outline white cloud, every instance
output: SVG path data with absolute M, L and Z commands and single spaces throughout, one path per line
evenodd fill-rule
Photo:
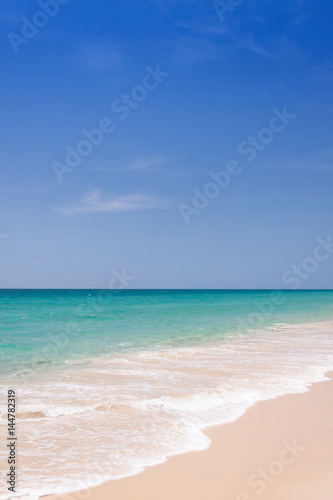
M 246 49 L 263 56 L 272 58 L 274 57 L 272 53 L 264 48 L 258 45 L 254 40 L 252 36 L 248 36 L 248 37 L 243 39 L 243 40 L 238 41 L 235 45 L 236 48 L 242 48 Z
M 214 16 L 214 18 L 210 17 L 204 21 L 203 20 L 195 19 L 191 21 L 186 22 L 182 22 L 176 21 L 173 25 L 177 27 L 183 29 L 196 35 L 203 36 L 216 36 L 225 35 L 229 33 L 229 31 L 226 26 L 226 25 L 221 23 L 217 16 Z
M 217 45 L 206 39 L 189 36 L 182 36 L 178 38 L 178 42 L 174 49 L 175 51 L 175 63 L 182 66 L 194 66 L 203 62 L 215 59 L 221 55 Z
M 76 205 L 68 206 L 53 207 L 53 212 L 66 216 L 70 216 L 93 213 L 116 213 L 151 209 L 162 208 L 162 204 L 156 200 L 152 199 L 141 193 L 132 194 L 110 198 L 101 196 L 100 191 L 97 189 L 83 198 L 82 202 Z
M 146 3 L 155 6 L 161 14 L 163 14 L 176 6 L 180 3 L 179 0 L 146 0 Z M 203 4 L 203 0 L 183 0 L 182 4 L 187 5 L 196 5 L 198 6 Z
M 142 171 L 146 172 L 161 171 L 161 169 L 157 169 L 158 166 L 166 163 L 170 161 L 167 157 L 161 156 L 153 156 L 151 157 L 139 157 L 132 161 L 121 166 L 113 167 L 103 167 L 85 168 L 86 171 L 102 172 L 115 171 L 124 171 L 128 170 L 135 171 Z
M 322 64 L 314 67 L 313 70 L 314 77 L 322 83 L 331 85 L 333 81 L 333 65 L 328 61 L 326 61 L 325 64 Z
M 168 158 L 161 156 L 157 156 L 155 157 L 140 157 L 127 166 L 127 169 L 132 170 L 149 170 L 156 167 L 161 164 L 166 162 Z

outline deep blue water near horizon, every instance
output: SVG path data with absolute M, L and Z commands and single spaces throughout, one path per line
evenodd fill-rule
M 62 366 L 65 361 L 116 354 L 124 352 L 176 347 L 218 341 L 219 339 L 264 329 L 277 323 L 299 324 L 333 319 L 333 290 L 274 291 L 270 290 L 92 290 L 0 290 L 0 348 L 1 376 L 11 375 L 38 365 L 38 371 Z M 280 293 L 278 301 L 273 300 Z

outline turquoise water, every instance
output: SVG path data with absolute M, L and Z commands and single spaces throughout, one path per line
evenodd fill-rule
M 149 290 L 145 291 L 49 290 L 1 290 L 0 295 L 0 394 L 6 395 L 8 389 L 16 390 L 17 398 L 17 425 L 19 437 L 19 489 L 17 497 L 26 500 L 37 500 L 44 495 L 80 490 L 113 479 L 138 473 L 147 466 L 163 462 L 170 455 L 207 448 L 211 442 L 202 431 L 210 426 L 236 420 L 254 403 L 289 393 L 305 392 L 314 382 L 325 380 L 325 373 L 333 368 L 333 291 L 251 291 L 195 291 Z M 5 397 L 0 399 L 0 441 L 5 442 L 7 434 L 7 410 Z M 11 498 L 0 490 L 0 500 Z M 0 477 L 6 473 L 0 470 Z
M 149 290 L 145 291 L 73 290 L 1 290 L 0 295 L 0 349 L 1 377 L 38 366 L 38 370 L 52 368 L 68 360 L 101 356 L 114 353 L 203 343 L 255 329 L 262 328 L 278 323 L 302 323 L 333 318 L 333 291 L 283 291 L 279 301 L 274 301 L 275 291 L 197 291 Z

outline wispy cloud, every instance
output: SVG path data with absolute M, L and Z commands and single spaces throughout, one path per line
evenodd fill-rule
M 156 9 L 157 8 L 160 13 L 163 14 L 170 9 L 174 7 L 179 5 L 179 0 L 145 0 L 147 4 L 153 5 Z M 189 5 L 198 5 L 196 6 L 202 5 L 204 0 L 183 0 L 182 4 Z
M 163 156 L 149 156 L 147 157 L 139 157 L 127 163 L 118 166 L 102 167 L 86 168 L 85 171 L 101 172 L 118 171 L 125 171 L 129 170 L 133 171 L 154 172 L 160 171 L 161 169 L 157 167 L 170 161 L 167 157 Z
M 53 207 L 53 212 L 66 216 L 73 216 L 82 214 L 99 213 L 116 213 L 163 208 L 162 203 L 147 196 L 141 193 L 132 194 L 109 198 L 111 197 L 103 197 L 97 188 L 93 192 L 83 198 L 81 202 L 75 205 L 67 206 Z
M 150 171 L 154 169 L 159 165 L 164 163 L 169 160 L 165 157 L 161 156 L 158 156 L 154 157 L 139 157 L 126 167 L 129 170 L 141 170 Z
M 327 61 L 324 64 L 318 65 L 313 68 L 313 72 L 315 79 L 316 79 L 322 83 L 331 85 L 333 81 L 333 65 L 331 62 Z
M 180 36 L 177 43 L 175 47 L 175 64 L 183 66 L 194 66 L 203 62 L 206 61 L 212 60 L 220 56 L 220 51 L 217 45 L 209 40 L 202 38 L 191 36 Z
M 112 69 L 118 68 L 123 59 L 122 54 L 118 45 L 111 42 L 92 41 L 88 42 L 85 41 L 77 46 L 76 52 L 71 58 L 72 62 L 74 63 L 77 70 L 83 72 L 101 72 Z
M 313 14 L 318 7 L 318 4 L 315 2 L 309 2 L 309 0 L 289 0 L 289 11 L 293 18 L 294 25 L 297 26 L 302 24 L 310 18 L 311 18 Z
M 174 26 L 180 28 L 196 35 L 205 36 L 219 36 L 227 34 L 229 31 L 226 26 L 221 23 L 217 16 L 214 16 L 214 18 L 205 19 L 204 21 L 199 19 L 195 19 L 191 21 L 185 22 L 180 22 L 178 21 L 174 23 Z
M 272 53 L 265 48 L 260 46 L 258 43 L 256 43 L 251 35 L 249 35 L 249 36 L 240 40 L 236 42 L 235 47 L 236 48 L 243 48 L 251 51 L 257 54 L 259 54 L 263 56 L 272 58 L 274 57 Z

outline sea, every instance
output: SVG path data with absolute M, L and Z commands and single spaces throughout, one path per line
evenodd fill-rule
M 16 498 L 34 500 L 48 494 L 58 494 L 86 489 L 110 480 L 137 474 L 148 466 L 164 462 L 169 456 L 208 448 L 211 442 L 204 432 L 209 427 L 235 421 L 257 402 L 288 394 L 305 392 L 316 382 L 325 380 L 327 371 L 333 370 L 333 291 L 215 290 L 0 290 L 0 383 L 1 499 Z M 17 476 L 15 495 L 7 490 L 8 454 L 6 446 L 8 436 L 7 391 L 14 391 L 16 402 L 16 458 Z

